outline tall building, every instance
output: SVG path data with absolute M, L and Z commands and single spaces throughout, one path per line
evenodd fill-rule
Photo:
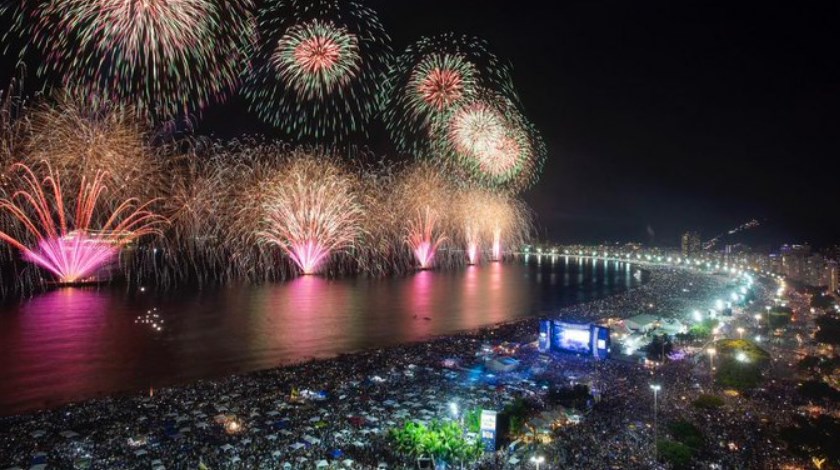
M 836 294 L 840 285 L 840 268 L 837 262 L 831 259 L 826 265 L 826 284 L 830 293 Z
M 681 239 L 681 243 L 682 251 L 683 256 L 690 256 L 700 252 L 702 249 L 702 241 L 698 232 L 692 231 L 688 231 L 683 234 Z
M 786 244 L 781 247 L 780 251 L 782 264 L 781 269 L 784 276 L 799 281 L 803 281 L 806 276 L 808 264 L 807 261 L 810 255 L 811 249 L 808 244 L 800 245 L 794 244 L 790 245 Z

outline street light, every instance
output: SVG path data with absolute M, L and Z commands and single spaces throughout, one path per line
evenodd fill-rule
M 450 412 L 454 418 L 458 418 L 458 407 L 457 403 L 453 402 L 449 402 L 449 408 Z
M 735 330 L 739 333 L 739 339 L 743 339 L 743 335 L 744 331 L 745 331 L 743 327 L 739 327 Z
M 532 456 L 530 460 L 531 462 L 535 464 L 536 468 L 536 470 L 539 470 L 540 466 L 545 460 L 546 459 L 542 456 Z
M 650 384 L 650 387 L 654 394 L 654 442 L 655 460 L 658 461 L 658 441 L 657 443 L 658 435 L 658 393 L 661 389 L 661 385 L 657 384 Z
M 710 369 L 712 376 L 714 372 L 714 357 L 716 353 L 716 349 L 714 348 L 708 348 L 707 351 L 708 354 L 710 359 Z

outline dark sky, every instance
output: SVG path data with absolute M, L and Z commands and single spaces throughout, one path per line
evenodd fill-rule
M 676 243 L 677 234 L 688 228 L 700 229 L 707 238 L 752 218 L 769 219 L 762 233 L 771 238 L 826 243 L 840 241 L 837 172 L 840 153 L 840 33 L 840 3 L 820 9 L 815 2 L 785 2 L 788 8 L 772 7 L 775 2 L 751 2 L 586 0 L 576 1 L 405 1 L 379 0 L 371 3 L 379 10 L 398 47 L 421 35 L 453 30 L 485 37 L 499 54 L 513 62 L 515 82 L 531 119 L 539 126 L 549 145 L 549 157 L 540 182 L 524 196 L 538 214 L 542 233 L 561 241 L 616 239 L 646 241 L 648 224 L 660 243 Z
M 751 2 L 587 0 L 575 1 L 369 0 L 369 4 L 378 11 L 398 50 L 421 36 L 452 31 L 486 38 L 496 53 L 514 64 L 514 79 L 528 115 L 543 133 L 550 151 L 540 182 L 523 196 L 537 212 L 541 237 L 564 242 L 614 240 L 650 241 L 649 230 L 660 244 L 676 244 L 678 234 L 687 229 L 700 230 L 706 238 L 754 218 L 768 221 L 760 232 L 765 241 L 807 241 L 819 245 L 840 241 L 837 174 L 840 151 L 840 53 L 840 5 L 820 7 L 814 2 L 787 2 L 788 7 L 772 7 L 773 2 Z M 200 129 L 224 136 L 267 130 L 236 101 L 210 109 Z M 387 154 L 389 145 L 374 141 L 373 148 Z

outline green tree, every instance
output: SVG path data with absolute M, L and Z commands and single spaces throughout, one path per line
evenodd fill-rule
M 467 431 L 476 433 L 480 431 L 481 409 L 475 408 L 477 409 L 468 410 L 464 415 L 464 419 L 465 427 Z
M 781 328 L 789 324 L 793 315 L 793 311 L 790 307 L 776 306 L 769 312 L 768 319 L 768 324 L 772 330 L 773 329 Z
M 664 335 L 655 335 L 649 344 L 645 348 L 647 358 L 654 361 L 663 361 L 665 357 L 673 351 L 673 345 L 668 336 L 663 334 Z
M 695 425 L 687 421 L 681 420 L 673 422 L 668 425 L 668 429 L 675 440 L 680 442 L 694 449 L 699 449 L 703 444 L 703 434 Z
M 668 462 L 676 469 L 688 468 L 692 461 L 693 451 L 690 447 L 682 443 L 668 440 L 661 440 L 657 442 L 660 458 Z
M 814 321 L 818 327 L 815 338 L 818 342 L 834 346 L 840 345 L 840 318 L 834 315 L 822 315 Z
M 720 408 L 724 405 L 724 400 L 718 396 L 707 394 L 701 394 L 697 399 L 693 401 L 692 405 L 698 408 L 708 410 Z
M 834 304 L 833 298 L 822 293 L 820 293 L 812 296 L 810 304 L 811 307 L 824 310 L 831 308 Z

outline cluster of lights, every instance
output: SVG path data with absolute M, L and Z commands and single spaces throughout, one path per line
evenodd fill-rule
M 162 331 L 164 321 L 157 312 L 157 308 L 153 308 L 135 319 L 135 324 L 141 324 L 148 325 L 154 330 L 158 331 L 158 332 Z

